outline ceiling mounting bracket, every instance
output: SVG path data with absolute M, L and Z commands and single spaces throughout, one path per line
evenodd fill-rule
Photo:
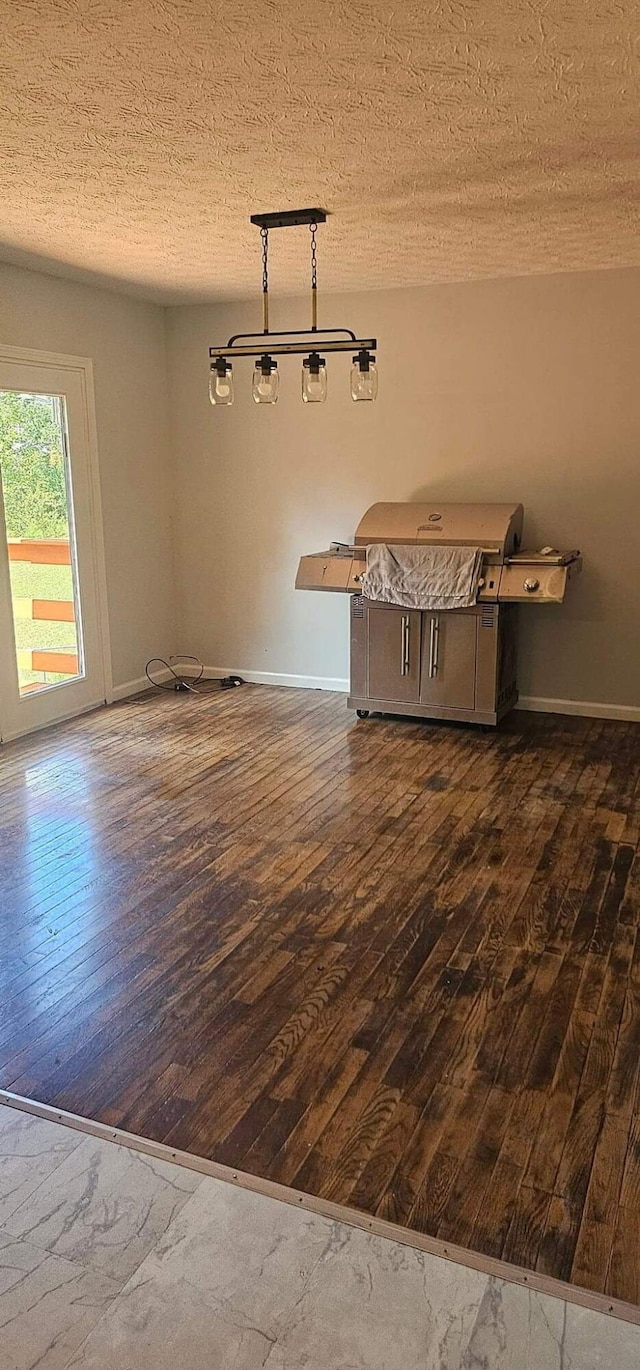
M 315 223 L 320 224 L 326 222 L 327 212 L 319 208 L 309 208 L 297 210 L 289 210 L 277 212 L 256 214 L 250 217 L 251 223 L 268 230 L 281 227 L 308 225 Z

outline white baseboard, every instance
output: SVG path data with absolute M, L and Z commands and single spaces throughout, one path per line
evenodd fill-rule
M 625 721 L 640 722 L 640 706 L 620 705 L 596 702 L 529 696 L 520 696 L 516 707 L 526 710 Z M 342 678 L 331 678 L 256 671 L 205 667 L 205 676 L 217 678 L 234 673 L 251 683 L 342 692 L 349 693 L 349 680 Z
M 531 711 L 557 713 L 569 715 L 623 721 L 640 722 L 640 706 L 610 704 L 606 703 L 539 697 L 520 696 L 516 708 Z
M 256 671 L 233 668 L 220 668 L 207 666 L 204 673 L 207 678 L 219 678 L 234 674 L 240 675 L 246 682 L 269 685 L 342 692 L 347 693 L 349 689 L 349 680 L 342 678 L 332 678 Z
M 204 678 L 217 679 L 234 674 L 240 675 L 248 683 L 342 692 L 348 693 L 349 683 L 346 679 L 287 674 L 205 666 Z M 112 697 L 115 702 L 134 696 L 150 688 L 150 684 L 145 675 L 113 688 Z M 159 671 L 155 677 L 161 684 L 171 678 L 168 671 Z
M 529 711 L 561 714 L 623 721 L 640 722 L 640 706 L 622 705 L 597 702 L 530 696 L 520 696 L 516 707 Z M 204 670 L 205 677 L 216 679 L 236 673 L 249 683 L 349 693 L 349 679 L 270 672 L 208 666 Z M 113 700 L 120 700 L 140 693 L 150 687 L 145 675 L 113 688 Z M 168 672 L 160 672 L 157 678 L 161 682 L 169 678 Z
M 113 687 L 112 694 L 112 700 L 115 702 L 137 695 L 151 688 L 150 683 L 146 675 L 144 675 L 135 679 L 120 685 Z M 166 670 L 161 670 L 155 675 L 155 679 L 162 683 L 170 678 L 170 673 Z
M 133 696 L 140 693 L 149 687 L 149 683 L 145 676 L 143 676 L 120 685 L 114 685 L 112 692 L 112 698 L 114 702 Z

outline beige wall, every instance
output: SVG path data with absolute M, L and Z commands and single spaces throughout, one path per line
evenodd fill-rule
M 583 548 L 585 567 L 563 606 L 521 610 L 520 690 L 526 697 L 640 706 L 638 521 L 640 517 L 640 270 L 614 270 L 335 297 L 321 302 L 321 324 L 345 325 L 379 338 L 380 394 L 376 405 L 353 405 L 348 394 L 348 358 L 331 360 L 327 405 L 302 406 L 297 359 L 281 362 L 281 399 L 276 407 L 256 409 L 249 395 L 251 362 L 236 363 L 237 400 L 232 409 L 213 410 L 207 402 L 207 347 L 236 331 L 259 327 L 259 306 L 175 308 L 167 313 L 181 583 L 179 648 L 200 654 L 209 666 L 332 680 L 348 676 L 347 604 L 344 597 L 293 591 L 298 555 L 351 535 L 361 513 L 371 501 L 388 499 L 521 500 L 525 504 L 527 542 Z M 306 301 L 274 302 L 272 327 L 294 327 L 307 313 Z
M 140 679 L 149 656 L 170 651 L 173 645 L 174 599 L 164 317 L 163 309 L 115 293 L 0 264 L 0 340 L 2 344 L 91 357 L 94 369 L 113 676 L 115 687 Z
M 327 405 L 302 406 L 297 359 L 281 362 L 281 399 L 275 408 L 256 409 L 250 398 L 250 362 L 236 364 L 237 401 L 231 410 L 213 410 L 207 401 L 208 345 L 240 329 L 259 327 L 259 305 L 162 309 L 120 295 L 9 266 L 0 266 L 0 341 L 10 345 L 87 355 L 94 359 L 114 683 L 137 681 L 149 656 L 175 649 L 199 653 L 209 666 L 331 684 L 346 680 L 348 669 L 347 598 L 292 590 L 298 556 L 335 538 L 350 538 L 361 512 L 376 499 L 440 498 L 524 501 L 529 542 L 582 546 L 586 567 L 562 608 L 522 610 L 520 693 L 535 698 L 640 707 L 638 508 L 640 504 L 640 270 L 616 271 L 476 283 L 321 299 L 321 324 L 344 324 L 379 337 L 380 395 L 375 406 L 353 405 L 348 396 L 348 357 L 331 359 Z M 273 327 L 294 327 L 307 312 L 307 301 L 275 301 Z M 173 515 L 180 597 L 175 633 Z M 173 426 L 173 471 L 167 441 L 168 411 Z M 170 404 L 166 392 L 165 323 L 169 356 Z

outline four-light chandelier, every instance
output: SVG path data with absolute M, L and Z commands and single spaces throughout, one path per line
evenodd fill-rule
M 317 263 L 316 236 L 318 225 L 326 221 L 326 211 L 316 208 L 251 216 L 251 222 L 260 228 L 262 247 L 263 332 L 256 334 L 238 334 L 231 337 L 225 347 L 210 347 L 210 400 L 213 405 L 231 405 L 234 399 L 233 362 L 238 357 L 256 358 L 252 386 L 253 400 L 259 404 L 274 404 L 279 394 L 278 356 L 302 355 L 302 400 L 307 403 L 323 402 L 327 396 L 327 377 L 326 358 L 320 352 L 352 352 L 351 396 L 354 401 L 373 401 L 377 394 L 378 380 L 375 354 L 377 343 L 375 338 L 360 339 L 349 329 L 317 329 Z M 308 225 L 310 232 L 311 258 L 311 328 L 294 331 L 271 332 L 269 328 L 269 298 L 268 265 L 269 231 L 274 228 Z

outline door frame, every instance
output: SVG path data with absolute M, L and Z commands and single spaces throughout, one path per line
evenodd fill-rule
M 112 703 L 114 699 L 109 621 L 103 515 L 101 491 L 97 423 L 96 418 L 93 362 L 91 358 L 0 344 L 0 362 L 35 368 L 46 366 L 69 372 L 79 379 L 83 397 L 84 436 L 88 462 L 88 483 L 91 531 L 91 547 L 96 593 L 98 620 L 97 624 L 105 704 Z M 3 728 L 2 710 L 0 700 L 0 738 L 5 742 L 27 735 Z M 74 710 L 56 721 L 60 722 L 87 710 Z M 29 733 L 56 724 L 48 722 L 29 729 Z M 34 393 L 39 389 L 34 379 Z

